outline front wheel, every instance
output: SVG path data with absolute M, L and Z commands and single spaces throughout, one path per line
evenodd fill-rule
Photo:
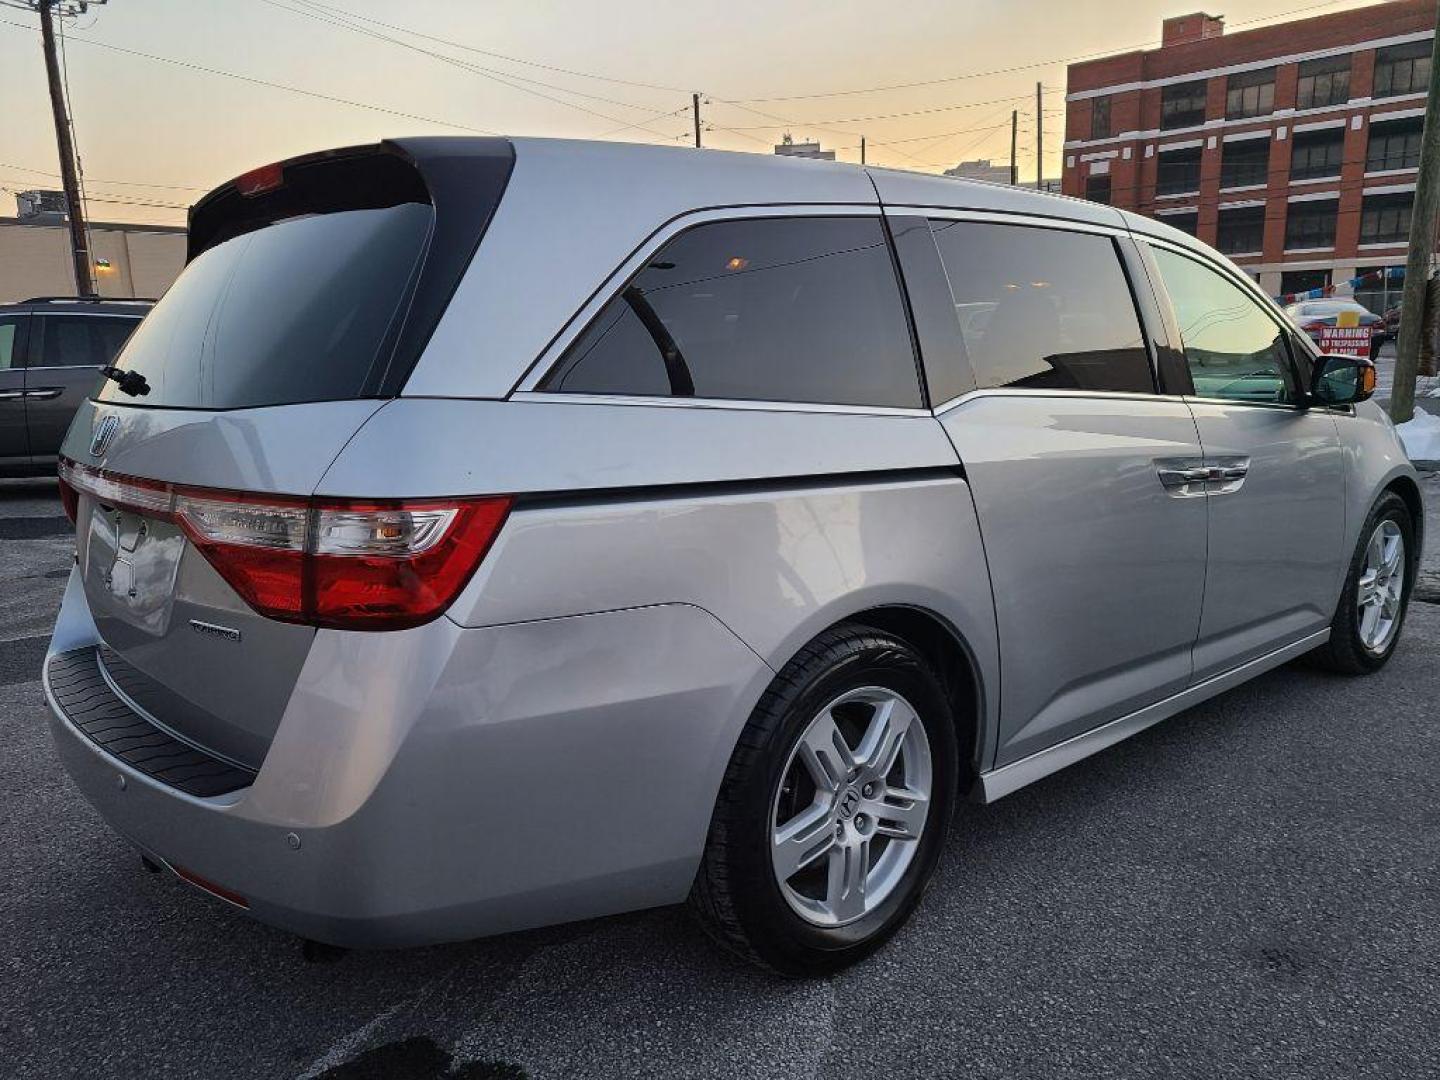
M 691 902 L 705 927 L 725 946 L 756 962 L 791 976 L 825 974 L 852 963 L 876 949 L 906 920 L 934 870 L 953 813 L 957 773 L 954 718 L 938 678 L 912 646 L 889 634 L 856 624 L 831 629 L 800 653 L 774 680 L 743 732 L 726 773 Z
M 1361 531 L 1360 538 L 1332 624 L 1330 641 L 1315 653 L 1315 659 L 1324 667 L 1344 674 L 1364 674 L 1378 670 L 1389 660 L 1399 639 L 1409 601 L 1416 557 L 1413 522 L 1407 504 L 1391 491 L 1379 498 Z

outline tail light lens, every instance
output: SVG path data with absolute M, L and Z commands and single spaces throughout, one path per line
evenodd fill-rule
M 354 630 L 399 629 L 419 625 L 440 615 L 466 585 L 502 527 L 513 501 L 508 497 L 377 501 L 256 495 L 171 485 L 108 474 L 65 460 L 60 467 L 62 488 L 180 525 L 194 546 L 249 605 L 263 615 L 283 621 Z
M 63 511 L 73 525 L 77 524 L 78 518 L 78 493 L 66 480 L 63 475 L 59 481 L 59 490 Z

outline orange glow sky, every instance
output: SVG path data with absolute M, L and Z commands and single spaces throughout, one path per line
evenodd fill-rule
M 1008 160 L 1010 109 L 1021 109 L 1021 176 L 1034 178 L 1034 84 L 1045 84 L 1046 175 L 1059 175 L 1066 59 L 1156 43 L 1162 18 L 1195 10 L 1195 4 L 1113 0 L 904 0 L 888 5 L 847 0 L 729 0 L 725 3 L 407 0 L 113 0 L 67 23 L 69 82 L 92 219 L 184 223 L 184 206 L 210 187 L 257 164 L 316 149 L 402 134 L 492 132 L 690 144 L 690 90 L 703 91 L 707 146 L 766 153 L 787 129 L 798 140 L 815 136 L 845 160 L 858 160 L 859 135 L 868 137 L 870 162 L 934 172 L 977 156 Z M 59 186 L 53 136 L 35 15 L 0 5 L 0 216 L 14 214 L 14 190 Z M 1226 12 L 1232 31 L 1273 21 L 1373 5 L 1377 32 L 1384 30 L 1385 4 L 1355 0 L 1251 0 Z M 409 114 L 401 116 L 246 82 L 218 70 Z M 383 21 L 403 30 L 357 21 L 337 12 Z M 869 88 L 930 81 L 944 82 L 878 91 Z

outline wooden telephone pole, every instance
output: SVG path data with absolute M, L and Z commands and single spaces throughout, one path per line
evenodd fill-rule
M 84 2 L 68 2 L 64 0 L 31 0 L 40 15 L 43 49 L 62 181 L 66 202 L 76 290 L 77 296 L 97 295 L 91 271 L 91 261 L 77 174 L 71 130 L 56 51 L 54 19 L 84 12 L 88 5 Z M 106 0 L 93 0 L 102 4 Z
M 1041 82 L 1036 83 L 1036 165 L 1037 169 L 1036 190 L 1043 190 L 1044 184 L 1043 174 L 1044 170 L 1043 121 L 1043 88 Z
M 1019 182 L 1018 177 L 1017 147 L 1018 139 L 1018 110 L 1012 110 L 1010 153 L 1010 186 L 1017 186 Z

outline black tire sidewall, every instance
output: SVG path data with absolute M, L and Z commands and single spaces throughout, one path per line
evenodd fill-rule
M 744 778 L 737 802 L 739 839 L 731 866 L 736 913 L 756 950 L 778 971 L 801 976 L 841 967 L 876 949 L 902 924 L 920 898 L 942 850 L 955 804 L 956 773 L 955 728 L 950 706 L 939 683 L 914 650 L 900 640 L 872 632 L 849 643 L 841 656 L 797 674 L 796 690 L 779 701 L 766 745 Z M 931 802 L 919 848 L 900 882 L 881 905 L 856 922 L 832 929 L 813 925 L 796 914 L 785 899 L 770 864 L 773 798 L 794 745 L 820 710 L 848 690 L 874 685 L 897 692 L 914 708 L 929 738 L 932 766 Z

